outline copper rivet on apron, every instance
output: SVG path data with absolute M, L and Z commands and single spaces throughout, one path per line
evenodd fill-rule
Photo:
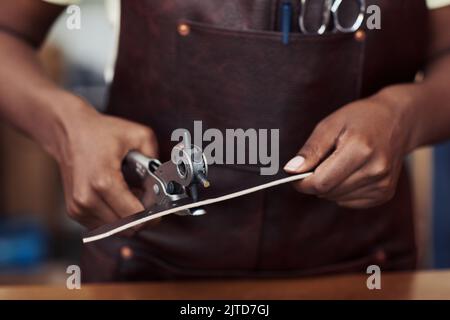
M 375 259 L 377 263 L 384 263 L 386 260 L 387 259 L 385 251 L 382 249 L 380 249 L 376 251 L 375 255 Z
M 358 30 L 355 34 L 355 39 L 358 41 L 364 41 L 366 37 L 366 32 L 363 30 Z
M 185 36 L 189 35 L 190 31 L 190 29 L 189 25 L 185 24 L 186 23 L 182 23 L 178 25 L 178 32 L 181 36 Z
M 123 246 L 121 249 L 120 253 L 123 259 L 127 259 L 127 260 L 132 258 L 133 254 L 133 252 L 131 248 L 127 246 Z

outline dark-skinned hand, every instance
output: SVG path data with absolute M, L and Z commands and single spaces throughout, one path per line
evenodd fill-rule
M 295 174 L 314 170 L 314 174 L 304 180 L 295 183 L 295 188 L 300 192 L 313 195 L 336 202 L 340 206 L 358 209 L 373 207 L 387 202 L 394 196 L 403 161 L 408 149 L 408 143 L 409 129 L 404 120 L 402 109 L 375 95 L 374 97 L 352 103 L 336 111 L 318 124 L 307 141 L 297 154 L 284 168 L 288 173 Z

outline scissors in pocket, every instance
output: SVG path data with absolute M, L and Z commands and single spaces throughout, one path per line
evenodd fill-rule
M 328 31 L 336 33 L 338 32 L 345 33 L 352 33 L 358 30 L 362 25 L 364 21 L 366 9 L 366 0 L 345 0 L 348 1 L 355 1 L 359 8 L 359 11 L 353 24 L 349 26 L 346 26 L 341 23 L 339 13 L 344 0 L 323 0 L 320 25 L 318 29 L 312 31 L 307 29 L 306 20 L 308 12 L 308 7 L 311 1 L 318 1 L 316 0 L 300 0 L 299 8 L 300 12 L 299 14 L 298 23 L 300 30 L 303 34 L 311 34 L 322 35 Z M 331 19 L 333 19 L 333 29 L 329 30 Z

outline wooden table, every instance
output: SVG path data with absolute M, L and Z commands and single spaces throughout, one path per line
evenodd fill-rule
M 317 278 L 299 279 L 227 281 L 168 282 L 136 283 L 85 285 L 79 290 L 69 290 L 64 286 L 0 286 L 0 300 L 5 299 L 195 299 L 222 299 L 226 300 L 237 299 L 450 299 L 450 271 L 429 271 L 425 272 L 403 273 L 382 273 L 382 290 L 368 290 L 366 285 L 367 275 L 347 275 Z

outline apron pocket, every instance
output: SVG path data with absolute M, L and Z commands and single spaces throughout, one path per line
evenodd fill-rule
M 360 94 L 364 41 L 360 40 L 352 33 L 325 34 L 321 36 L 291 33 L 289 45 L 282 44 L 280 32 L 225 29 L 202 23 L 190 21 L 181 21 L 178 28 L 176 55 L 176 86 L 179 110 L 176 121 L 183 127 L 191 125 L 194 120 L 202 120 L 204 129 L 249 128 L 280 129 L 280 145 L 281 161 L 288 160 L 305 141 L 316 124 L 330 113 L 348 103 L 359 98 Z

